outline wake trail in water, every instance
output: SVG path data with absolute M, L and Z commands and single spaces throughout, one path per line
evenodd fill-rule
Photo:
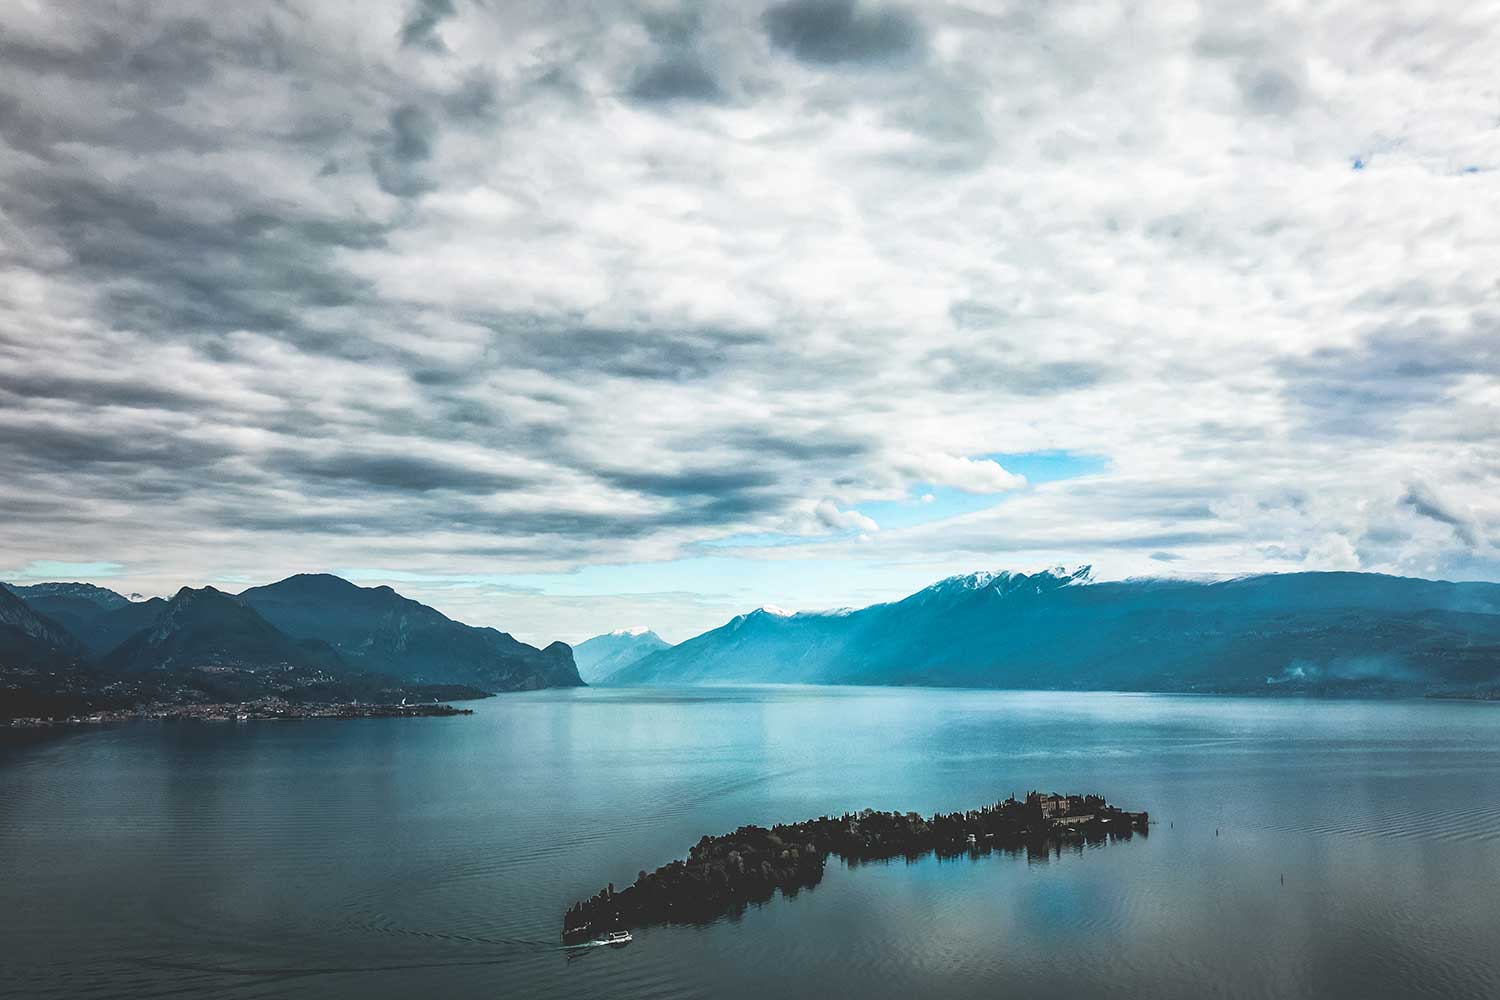
M 432 961 L 389 962 L 378 964 L 312 965 L 302 966 L 271 965 L 254 967 L 188 962 L 165 958 L 147 958 L 134 960 L 136 965 L 157 970 L 252 978 L 292 978 L 330 975 L 495 966 L 504 965 L 524 956 L 578 951 L 577 946 L 563 946 L 550 943 L 532 942 L 530 948 L 487 959 L 460 959 Z

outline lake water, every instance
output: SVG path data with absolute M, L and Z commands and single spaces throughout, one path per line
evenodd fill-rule
M 1245 997 L 1500 996 L 1500 705 L 1427 702 L 1319 702 L 1166 696 L 867 689 L 766 688 L 539 692 L 475 702 L 472 718 L 152 725 L 0 734 L 0 994 L 20 996 L 435 997 Z M 927 811 L 972 808 L 1031 788 L 1096 792 L 1155 819 L 1149 836 L 1038 859 L 1003 856 L 846 866 L 834 859 L 820 885 L 709 925 L 647 928 L 625 949 L 561 950 L 560 917 L 570 902 L 681 856 L 702 834 L 868 807 Z

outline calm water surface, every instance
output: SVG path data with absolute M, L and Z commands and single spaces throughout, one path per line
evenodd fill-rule
M 846 689 L 766 688 L 546 692 L 489 699 L 469 718 L 292 723 L 150 724 L 0 736 L 0 996 L 610 997 L 1241 997 L 1500 996 L 1500 706 L 1453 703 L 1306 702 L 1187 697 Z M 558 947 L 561 913 L 571 901 L 682 855 L 702 834 L 868 807 L 928 812 L 972 807 L 1032 788 L 1097 792 L 1157 820 L 1148 837 L 1037 860 L 999 856 L 845 867 L 833 861 L 821 885 L 709 925 L 645 929 L 627 949 L 569 953 Z

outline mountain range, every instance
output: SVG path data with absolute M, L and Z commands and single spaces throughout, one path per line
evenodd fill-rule
M 348 668 L 327 643 L 314 640 L 298 641 L 280 631 L 243 601 L 209 586 L 199 589 L 184 587 L 169 601 L 150 625 L 134 633 L 103 658 L 100 665 L 115 672 L 127 673 L 157 670 L 223 668 L 302 668 L 339 673 Z
M 54 620 L 81 642 L 90 656 L 99 657 L 112 650 L 132 634 L 152 624 L 165 609 L 168 602 L 162 598 L 134 601 L 108 589 L 85 583 L 43 583 L 24 586 L 0 585 L 22 599 L 34 610 Z
M 620 629 L 593 637 L 573 647 L 574 658 L 580 675 L 586 683 L 592 683 L 619 671 L 650 654 L 671 646 L 653 631 L 645 628 Z
M 570 646 L 557 641 L 540 650 L 493 628 L 474 627 L 451 620 L 433 608 L 404 597 L 387 586 L 365 588 L 328 574 L 301 574 L 267 586 L 245 590 L 238 598 L 287 635 L 325 642 L 350 664 L 417 682 L 469 684 L 493 692 L 581 685 Z
M 242 700 L 271 694 L 300 701 L 384 700 L 481 697 L 488 693 L 581 685 L 569 646 L 559 642 L 539 650 L 496 630 L 465 625 L 387 588 L 362 588 L 331 575 L 300 575 L 234 596 L 211 587 L 182 589 L 171 599 L 134 600 L 89 584 L 0 585 L 0 716 L 61 712 L 155 700 Z
M 1475 691 L 1500 684 L 1500 584 L 1443 582 L 1359 573 L 1302 573 L 1255 576 L 1217 582 L 1163 579 L 1094 582 L 1088 568 L 1033 573 L 976 573 L 946 579 L 899 601 L 852 610 L 790 614 L 763 608 L 613 672 L 605 684 L 787 683 L 911 685 L 1028 689 L 1174 691 L 1182 692 L 1402 694 Z
M 170 599 L 134 600 L 90 584 L 0 585 L 0 717 L 26 709 L 147 699 L 241 699 L 270 693 L 307 700 L 455 697 L 584 684 L 583 676 L 613 685 L 768 683 L 923 685 L 985 688 L 1355 695 L 1482 694 L 1500 689 L 1500 583 L 1453 583 L 1361 573 L 1301 573 L 1254 576 L 1216 582 L 1168 579 L 1097 582 L 1086 568 L 1032 573 L 986 572 L 948 578 L 901 600 L 853 610 L 790 613 L 762 607 L 673 647 L 645 628 L 596 636 L 573 650 L 559 641 L 539 650 L 501 631 L 462 624 L 387 587 L 366 588 L 327 574 L 298 575 L 233 596 L 210 587 L 182 589 Z

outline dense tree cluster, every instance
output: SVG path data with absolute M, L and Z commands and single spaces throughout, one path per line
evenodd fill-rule
M 1012 798 L 981 809 L 923 817 L 917 813 L 864 811 L 771 827 L 745 826 L 720 837 L 703 836 L 684 860 L 676 860 L 650 873 L 641 870 L 634 884 L 616 892 L 613 883 L 591 898 L 574 904 L 564 917 L 564 941 L 583 940 L 611 930 L 654 923 L 708 920 L 748 903 L 768 900 L 778 888 L 788 893 L 819 883 L 829 854 L 838 855 L 849 863 L 898 857 L 916 858 L 931 853 L 949 857 L 967 852 L 1012 851 L 1045 852 L 1071 842 L 1084 843 L 1148 832 L 1148 813 L 1126 813 L 1094 795 L 1046 795 L 1032 791 L 1023 801 Z

